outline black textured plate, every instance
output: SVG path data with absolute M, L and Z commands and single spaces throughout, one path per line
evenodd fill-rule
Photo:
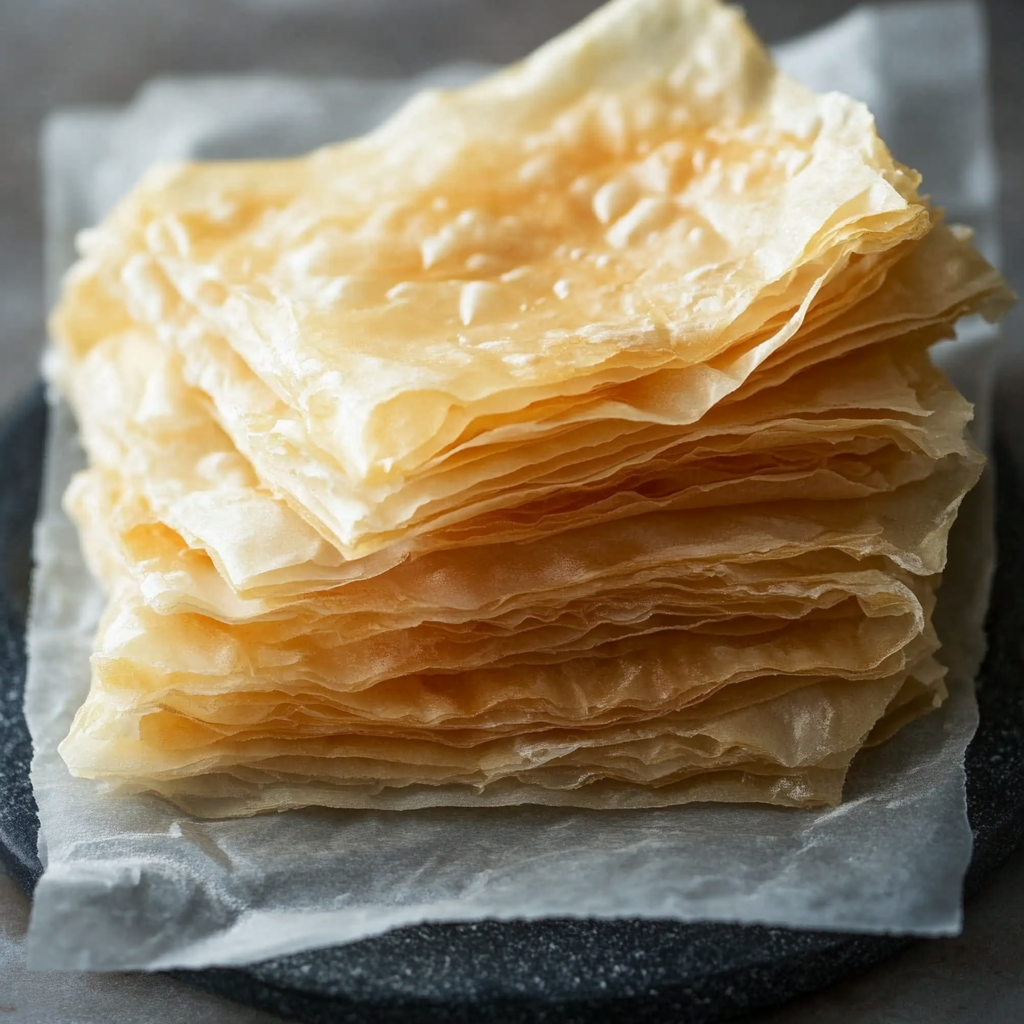
M 682 1024 L 710 1024 L 823 987 L 867 967 L 907 944 L 909 939 L 708 923 L 689 924 L 646 920 L 558 920 L 419 925 L 347 945 L 277 958 L 243 968 L 172 972 L 175 976 L 199 987 L 312 1024 L 448 1022 L 676 1022 Z M 969 895 L 1006 859 L 1024 830 L 1024 582 L 1017 569 L 1024 564 L 1024 489 L 1009 456 L 997 452 L 999 561 L 988 622 L 989 651 L 980 675 L 981 726 L 966 755 L 968 806 L 976 846 L 966 883 Z M 22 709 L 25 668 L 24 634 L 32 531 L 41 476 L 47 408 L 37 390 L 0 427 L 0 792 L 0 856 L 26 892 L 31 892 L 42 871 L 36 851 L 38 822 L 29 779 L 31 745 Z

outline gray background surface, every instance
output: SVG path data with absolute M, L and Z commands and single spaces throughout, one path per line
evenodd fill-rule
M 456 58 L 504 62 L 519 56 L 598 5 L 591 0 L 0 0 L 0 408 L 6 407 L 33 380 L 44 331 L 41 211 L 37 147 L 39 124 L 48 112 L 59 107 L 126 102 L 146 79 L 158 74 L 225 73 L 272 70 L 305 75 L 401 76 Z M 964 937 L 919 945 L 865 977 L 757 1020 L 762 1024 L 965 1024 L 976 1021 L 997 1023 L 1024 1020 L 1024 850 L 985 894 L 969 907 Z M 8 879 L 0 877 L 0 1020 L 61 1024 L 101 1022 L 259 1022 L 273 1019 L 196 993 L 165 979 L 141 976 L 30 976 L 24 971 L 21 941 L 27 917 L 27 902 Z M 1003 183 L 1002 222 L 1005 272 L 1018 292 L 1024 289 L 1024 1 L 988 0 L 995 130 Z M 825 24 L 855 5 L 851 0 L 746 0 L 753 26 L 771 43 Z M 998 413 L 1003 429 L 1024 437 L 1024 392 L 1017 372 L 1006 372 Z M 1017 310 L 1005 327 L 1009 343 L 1021 354 L 1024 311 Z
M 157 74 L 242 73 L 254 70 L 275 70 L 302 75 L 404 76 L 443 62 L 469 58 L 501 63 L 515 59 L 600 5 L 594 0 L 0 0 L 0 409 L 6 406 L 34 377 L 43 330 L 41 213 L 37 132 L 44 116 L 58 107 L 126 102 L 144 81 Z M 1003 180 L 1004 267 L 1019 293 L 1024 288 L 1024 1 L 987 0 L 992 42 L 991 63 L 996 135 Z M 752 24 L 768 42 L 777 42 L 827 23 L 855 5 L 854 0 L 749 0 L 744 4 Z M 1003 402 L 1003 413 L 1024 434 L 1024 402 Z M 1009 337 L 1024 335 L 1024 309 L 1018 309 L 1006 326 Z

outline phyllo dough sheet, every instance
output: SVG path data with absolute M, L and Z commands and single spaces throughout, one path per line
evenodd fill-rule
M 157 791 L 197 814 L 240 815 L 306 805 L 399 808 L 534 803 L 617 809 L 714 800 L 808 806 L 838 803 L 851 759 L 945 699 L 940 641 L 931 620 L 951 526 L 984 461 L 966 435 L 972 411 L 927 354 L 967 313 L 999 318 L 1012 299 L 1001 277 L 919 192 L 920 176 L 892 159 L 863 105 L 837 93 L 818 96 L 779 73 L 738 12 L 713 0 L 616 0 L 521 63 L 464 90 L 423 92 L 372 134 L 289 161 L 182 164 L 154 169 L 82 242 L 53 319 L 58 381 L 76 413 L 90 463 L 65 496 L 91 567 L 110 595 L 92 661 L 93 687 L 61 749 L 71 770 L 122 791 Z

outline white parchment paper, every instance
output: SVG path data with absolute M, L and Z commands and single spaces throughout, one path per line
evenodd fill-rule
M 44 498 L 38 529 L 26 709 L 35 746 L 32 774 L 42 825 L 40 847 L 46 870 L 37 890 L 28 939 L 33 967 L 106 970 L 239 963 L 359 938 L 416 921 L 557 916 L 637 916 L 758 922 L 802 927 L 941 935 L 960 929 L 962 879 L 972 849 L 964 798 L 963 752 L 977 724 L 972 681 L 983 647 L 981 628 L 992 561 L 988 486 L 970 495 L 955 532 L 953 557 L 937 615 L 948 642 L 951 696 L 942 710 L 910 726 L 888 744 L 857 759 L 842 807 L 819 813 L 749 806 L 692 806 L 662 810 L 603 812 L 546 808 L 356 812 L 310 810 L 224 822 L 195 820 L 155 797 L 103 797 L 89 781 L 71 778 L 56 751 L 88 686 L 88 656 L 101 599 L 81 560 L 74 530 L 60 510 L 60 494 L 81 458 L 68 411 L 55 404 Z M 58 116 L 49 127 L 46 145 L 50 285 L 67 266 L 74 232 L 95 220 L 157 158 L 277 155 L 296 152 L 366 129 L 419 84 L 261 79 L 156 82 L 125 112 L 81 111 Z M 859 10 L 831 27 L 779 50 L 782 65 L 817 89 L 839 87 L 869 101 L 896 156 L 923 169 L 934 196 L 957 218 L 976 225 L 988 254 L 997 257 L 994 215 L 995 180 L 984 83 L 984 32 L 978 7 L 969 3 L 912 4 Z M 973 324 L 943 355 L 967 393 L 985 406 L 991 331 Z M 437 73 L 442 81 L 461 81 L 480 70 L 464 66 Z

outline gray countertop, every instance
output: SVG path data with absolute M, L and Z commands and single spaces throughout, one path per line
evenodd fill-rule
M 41 210 L 37 145 L 40 121 L 59 107 L 127 102 L 142 83 L 157 74 L 226 73 L 273 70 L 303 75 L 404 76 L 443 62 L 467 58 L 501 63 L 518 57 L 598 5 L 590 0 L 137 0 L 0 0 L 0 408 L 4 408 L 34 379 L 44 328 Z M 969 908 L 963 937 L 919 944 L 869 974 L 823 994 L 757 1018 L 759 1024 L 959 1024 L 1024 1020 L 1024 849 Z M 30 975 L 24 970 L 23 938 L 29 902 L 0 874 L 0 1019 L 19 1023 L 88 1024 L 95 1022 L 258 1022 L 276 1019 L 193 991 L 166 978 L 137 975 Z M 995 130 L 1003 182 L 1002 222 L 1005 272 L 1019 292 L 1024 290 L 1024 37 L 1024 1 L 988 0 Z M 745 6 L 755 28 L 772 43 L 829 22 L 856 4 L 849 0 L 747 0 Z M 1003 428 L 1024 437 L 1024 402 L 1019 401 L 1021 374 L 1004 374 L 999 416 Z M 1018 308 L 1005 327 L 1021 366 L 1024 311 Z
M 958 938 L 920 942 L 865 974 L 826 991 L 745 1020 L 745 1024 L 1016 1024 L 1024 1019 L 1024 851 L 1023 847 L 987 889 L 967 907 L 965 932 Z M 12 880 L 0 873 L 0 1020 L 14 1024 L 275 1024 L 280 1018 L 202 993 L 162 975 L 118 974 L 29 973 L 24 964 L 24 938 L 30 904 Z

